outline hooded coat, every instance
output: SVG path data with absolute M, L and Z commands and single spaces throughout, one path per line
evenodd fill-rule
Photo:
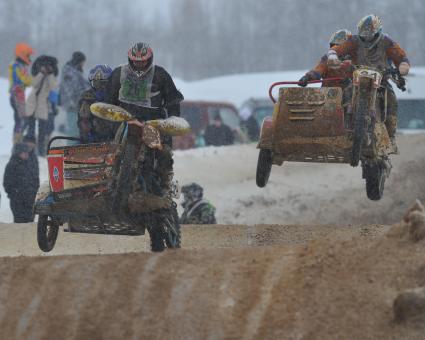
M 49 100 L 48 100 L 50 92 L 56 90 L 56 77 L 52 74 L 48 74 L 46 75 L 40 72 L 33 79 L 32 89 L 26 103 L 26 116 L 30 116 L 34 115 L 34 118 L 38 119 L 47 120 L 49 112 Z
M 63 67 L 59 91 L 60 99 L 60 103 L 63 108 L 67 111 L 72 112 L 78 112 L 80 97 L 84 91 L 90 88 L 89 82 L 85 78 L 83 73 L 71 60 Z

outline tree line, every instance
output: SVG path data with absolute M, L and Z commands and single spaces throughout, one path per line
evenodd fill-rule
M 126 54 L 130 44 L 137 41 L 148 41 L 154 49 L 156 62 L 166 67 L 173 75 L 187 80 L 191 80 L 227 74 L 311 68 L 326 51 L 330 35 L 337 29 L 345 28 L 355 31 L 357 22 L 366 14 L 374 13 L 382 18 L 385 31 L 406 49 L 413 65 L 425 65 L 425 2 L 421 0 L 411 0 L 403 2 L 396 0 L 340 0 L 231 0 L 174 0 L 153 11 L 145 1 L 85 0 L 16 0 L 0 2 L 0 39 L 2 46 L 0 53 L 1 68 L 0 75 L 6 76 L 7 65 L 13 57 L 13 51 L 16 41 L 26 41 L 33 45 L 38 54 L 50 54 L 56 56 L 62 64 L 69 59 L 73 51 L 80 50 L 87 54 L 89 66 L 98 63 L 108 63 L 115 66 L 126 61 Z

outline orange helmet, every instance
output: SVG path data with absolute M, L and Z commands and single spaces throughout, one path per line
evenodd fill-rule
M 15 48 L 15 54 L 17 58 L 19 58 L 27 64 L 29 65 L 31 62 L 30 57 L 34 52 L 32 48 L 32 47 L 25 43 L 18 43 Z

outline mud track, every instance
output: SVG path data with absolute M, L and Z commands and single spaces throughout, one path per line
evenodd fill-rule
M 423 265 L 425 250 L 422 243 L 413 244 L 397 236 L 386 237 L 389 226 L 293 226 L 263 225 L 250 227 L 242 226 L 187 226 L 183 227 L 184 249 L 155 254 L 144 252 L 108 255 L 13 257 L 0 257 L 0 338 L 6 339 L 268 339 L 421 339 L 423 329 L 395 325 L 392 321 L 391 307 L 393 299 L 400 289 L 413 286 L 425 277 L 417 269 Z M 82 239 L 62 233 L 56 249 L 56 255 L 74 249 L 76 253 L 94 253 L 100 249 L 87 247 L 79 249 Z M 97 236 L 99 242 L 103 242 L 102 254 L 109 252 L 114 244 L 130 246 L 119 250 L 127 253 L 137 240 L 139 246 L 145 242 L 144 238 L 123 239 L 117 243 L 109 243 L 109 239 Z M 21 229 L 21 239 L 34 230 L 29 224 L 32 230 Z

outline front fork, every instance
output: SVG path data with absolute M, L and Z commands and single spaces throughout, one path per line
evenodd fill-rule
M 351 114 L 357 112 L 357 107 L 360 95 L 368 95 L 368 109 L 364 116 L 365 120 L 366 132 L 364 141 L 365 145 L 370 145 L 372 141 L 374 131 L 375 123 L 377 120 L 377 88 L 373 82 L 370 78 L 362 78 L 357 84 L 353 85 L 353 90 L 351 104 Z

